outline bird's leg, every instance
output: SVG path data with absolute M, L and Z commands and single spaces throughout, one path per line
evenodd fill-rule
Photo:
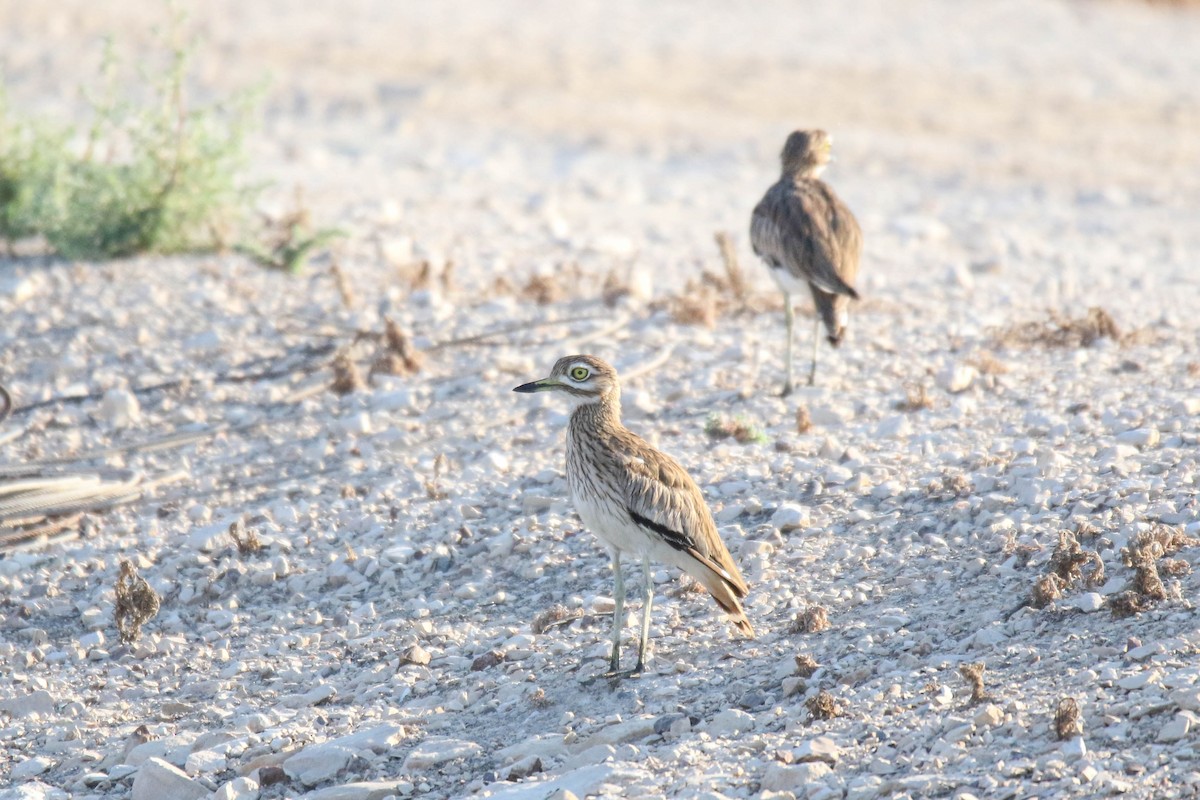
M 619 673 L 620 661 L 619 653 L 621 632 L 624 614 L 625 589 L 620 560 L 620 550 L 612 549 L 612 565 L 614 573 L 614 616 L 612 636 L 612 648 L 610 660 L 610 675 Z
M 642 555 L 642 566 L 645 584 L 644 591 L 644 600 L 639 643 L 638 658 L 632 674 L 639 674 L 644 671 L 646 653 L 648 641 L 654 592 L 653 578 L 650 568 L 649 555 Z
M 808 383 L 812 387 L 815 383 L 815 378 L 817 366 L 818 352 L 821 328 L 821 319 L 819 313 L 815 321 L 812 349 L 812 360 Z
M 788 396 L 793 391 L 793 345 L 794 311 L 790 294 L 784 292 L 786 332 L 786 375 L 785 384 L 781 396 Z

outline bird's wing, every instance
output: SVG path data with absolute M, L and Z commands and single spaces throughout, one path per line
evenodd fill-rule
M 861 231 L 853 215 L 822 182 L 814 180 L 782 180 L 771 188 L 754 209 L 751 222 L 751 242 L 755 253 L 769 262 L 807 280 L 818 288 L 829 293 L 858 297 L 856 290 L 848 282 L 856 274 L 861 247 Z
M 699 488 L 683 468 L 674 460 L 652 448 L 638 437 L 630 434 L 631 441 L 620 448 L 626 469 L 625 504 L 632 520 L 637 524 L 655 533 L 673 548 L 689 555 L 716 573 L 731 586 L 738 596 L 746 596 L 748 588 L 729 552 L 720 538 L 710 511 Z

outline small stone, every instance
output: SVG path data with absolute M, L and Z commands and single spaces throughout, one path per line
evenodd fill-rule
M 194 775 L 219 772 L 225 769 L 227 760 L 225 755 L 211 750 L 201 750 L 189 754 L 185 763 L 185 772 Z
M 1200 711 L 1200 688 L 1194 687 L 1186 687 L 1171 692 L 1170 697 L 1171 701 L 1177 704 L 1180 709 L 1192 711 Z
M 975 726 L 992 728 L 997 727 L 1004 722 L 1004 712 L 999 706 L 989 703 L 979 710 L 974 717 Z
M 419 645 L 414 645 L 405 650 L 401 657 L 401 663 L 425 666 L 429 664 L 431 660 L 431 654 Z
M 427 740 L 415 746 L 404 761 L 404 769 L 409 770 L 422 770 L 431 768 L 447 762 L 471 756 L 481 751 L 481 747 L 473 742 L 455 739 L 440 739 L 436 740 Z
M 776 509 L 771 518 L 771 524 L 784 534 L 791 531 L 808 527 L 810 523 L 810 512 L 806 507 L 793 503 L 784 503 Z
M 1070 605 L 1085 613 L 1091 613 L 1099 610 L 1104 605 L 1104 599 L 1102 595 L 1096 592 L 1085 592 L 1075 597 L 1070 601 Z
M 899 439 L 908 437 L 911 434 L 912 426 L 907 415 L 894 415 L 881 421 L 877 427 L 875 433 L 875 438 L 890 439 Z
M 938 376 L 938 384 L 946 391 L 951 394 L 958 394 L 969 389 L 978 375 L 978 370 L 972 366 L 960 363 L 947 366 Z
M 532 756 L 537 756 L 544 759 L 564 757 L 567 752 L 563 734 L 550 734 L 536 737 L 498 750 L 494 753 L 500 763 L 509 763 Z
M 250 777 L 239 777 L 222 785 L 213 796 L 213 800 L 257 800 L 260 794 L 260 784 Z
M 1063 757 L 1070 761 L 1078 760 L 1087 755 L 1087 748 L 1082 736 L 1077 736 L 1063 742 L 1060 746 L 1060 751 Z
M 116 428 L 128 427 L 140 420 L 140 405 L 136 395 L 127 389 L 115 388 L 107 391 L 104 395 L 97 410 L 96 416 Z
M 793 761 L 797 763 L 805 763 L 817 761 L 822 761 L 832 766 L 836 765 L 840 757 L 840 749 L 831 737 L 820 736 L 806 741 L 792 750 Z
M 199 800 L 210 797 L 210 791 L 204 786 L 188 777 L 185 773 L 160 758 L 152 757 L 145 761 L 138 770 L 134 779 L 132 793 L 132 800 L 163 800 L 167 798 L 174 800 Z
M 803 791 L 811 784 L 832 772 L 831 767 L 822 761 L 814 761 L 792 765 L 772 764 L 767 767 L 762 779 L 761 789 L 772 791 Z
M 1124 677 L 1117 681 L 1118 687 L 1127 691 L 1134 691 L 1143 688 L 1152 683 L 1157 683 L 1161 678 L 1161 673 L 1156 669 L 1149 669 Z
M 40 690 L 0 702 L 0 712 L 6 712 L 16 718 L 24 718 L 33 715 L 47 715 L 54 712 L 54 703 L 52 695 L 47 690 Z
M 331 684 L 322 683 L 300 695 L 293 695 L 282 698 L 277 705 L 283 708 L 304 708 L 319 705 L 328 701 L 337 695 L 336 688 Z
M 382 780 L 380 781 L 354 782 L 328 787 L 312 792 L 303 795 L 304 800 L 383 800 L 399 795 L 399 781 L 393 780 Z
M 68 800 L 72 796 L 57 788 L 49 785 L 39 780 L 31 780 L 9 788 L 0 789 L 0 800 Z
M 12 768 L 10 772 L 10 778 L 14 780 L 24 780 L 35 777 L 44 773 L 54 766 L 54 761 L 49 758 L 43 757 L 35 757 L 21 762 Z
M 489 669 L 501 663 L 505 660 L 504 654 L 497 651 L 489 651 L 473 659 L 471 666 L 471 671 L 477 672 Z
M 569 758 L 565 763 L 565 768 L 570 769 L 602 763 L 614 757 L 617 749 L 609 744 L 599 744 L 585 749 Z
M 1121 444 L 1129 445 L 1140 448 L 1153 447 L 1159 443 L 1161 437 L 1159 431 L 1155 428 L 1142 428 L 1126 431 L 1116 436 L 1116 440 Z
M 744 711 L 736 709 L 728 709 L 715 715 L 706 728 L 712 736 L 733 736 L 746 731 L 753 730 L 755 726 L 755 720 L 753 716 Z
M 307 746 L 284 762 L 283 767 L 289 777 L 309 786 L 334 778 L 341 770 L 345 768 L 356 754 L 356 750 L 329 742 Z
M 1177 742 L 1187 737 L 1191 724 L 1191 720 L 1189 714 L 1179 713 L 1169 722 L 1164 725 L 1159 731 L 1156 738 L 1157 742 L 1170 743 Z

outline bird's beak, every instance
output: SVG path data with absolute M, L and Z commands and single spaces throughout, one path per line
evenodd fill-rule
M 553 390 L 559 386 L 558 382 L 549 378 L 546 378 L 523 384 L 514 388 L 512 391 L 522 393 L 533 393 Z

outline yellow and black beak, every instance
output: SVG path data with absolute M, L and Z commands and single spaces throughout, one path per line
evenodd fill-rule
M 546 378 L 523 384 L 514 388 L 513 391 L 520 393 L 532 393 L 555 390 L 559 386 L 558 382 L 549 378 Z

